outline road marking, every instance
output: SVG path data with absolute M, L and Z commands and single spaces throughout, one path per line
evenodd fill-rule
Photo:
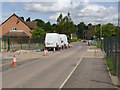
M 68 76 L 62 84 L 58 90 L 61 90 L 70 77 L 76 69 L 80 63 L 83 58 L 81 58 L 77 64 Z
M 90 51 L 102 51 L 100 50 L 87 50 Z

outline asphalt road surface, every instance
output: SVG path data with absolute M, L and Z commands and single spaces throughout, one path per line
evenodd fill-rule
M 81 44 L 77 43 L 73 45 L 73 48 L 68 49 L 56 52 L 56 53 L 51 54 L 47 56 L 43 56 L 34 61 L 29 62 L 14 68 L 12 68 L 8 70 L 3 72 L 2 75 L 2 87 L 5 88 L 59 88 L 78 63 L 86 51 L 87 51 L 88 48 L 89 47 L 84 44 Z

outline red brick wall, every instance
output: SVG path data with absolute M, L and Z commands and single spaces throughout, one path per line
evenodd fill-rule
M 13 16 L 0 26 L 1 28 L 2 26 L 2 37 L 4 35 L 11 30 L 13 29 L 11 28 L 17 28 L 17 30 L 23 30 L 28 34 L 31 36 L 33 35 L 29 32 L 30 30 L 30 28 L 21 21 L 20 20 L 18 24 L 17 25 L 18 19 L 14 14 Z

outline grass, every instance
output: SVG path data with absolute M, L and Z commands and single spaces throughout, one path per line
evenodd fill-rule
M 100 45 L 99 45 L 96 43 L 92 43 L 92 46 L 96 46 L 97 48 L 101 48 Z
M 97 46 L 97 43 L 92 43 L 92 46 Z
M 111 59 L 106 56 L 104 58 L 108 67 L 111 74 L 115 76 L 117 75 L 117 74 L 114 68 L 114 65 Z
M 100 45 L 97 45 L 97 48 L 101 48 Z
M 77 42 L 77 39 L 72 39 L 69 41 L 73 42 Z

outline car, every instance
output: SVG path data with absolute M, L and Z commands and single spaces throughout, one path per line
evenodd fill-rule
M 61 36 L 57 33 L 46 33 L 45 40 L 45 48 L 50 49 L 48 48 L 53 49 L 54 49 L 54 46 L 58 51 L 62 45 L 60 37 Z
M 87 40 L 83 40 L 83 42 L 87 42 Z

